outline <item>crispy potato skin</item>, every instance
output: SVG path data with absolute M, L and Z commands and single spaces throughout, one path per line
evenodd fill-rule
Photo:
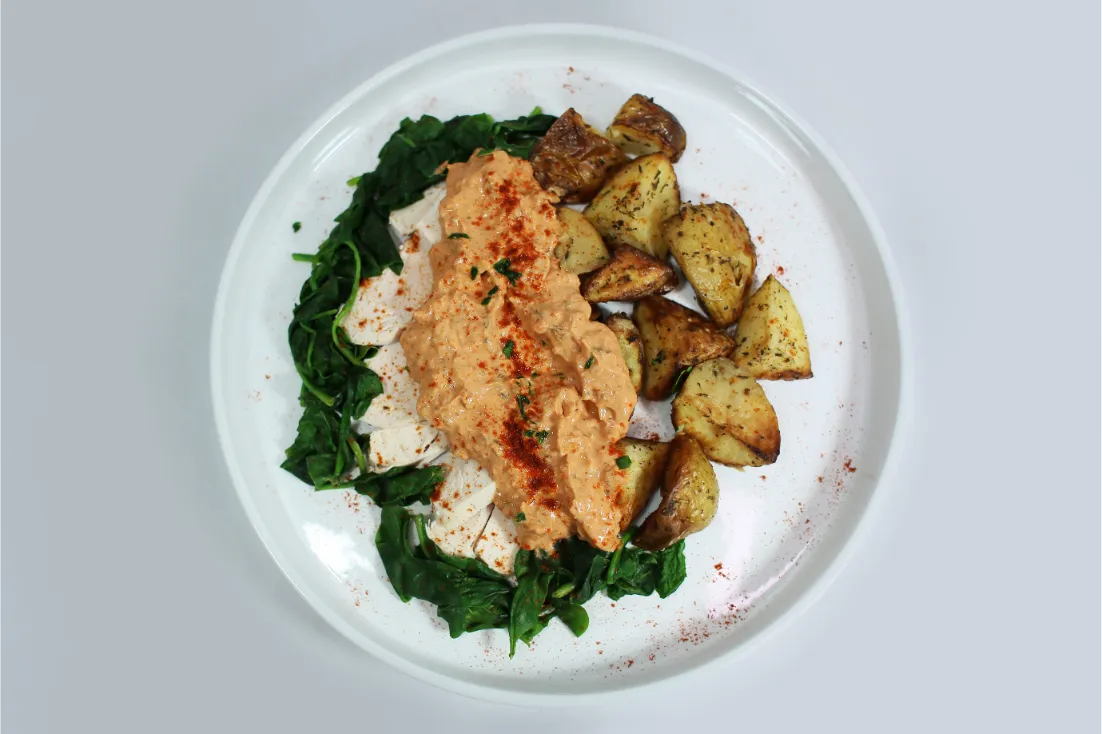
M 640 547 L 652 551 L 660 550 L 708 526 L 716 514 L 719 498 L 718 482 L 713 468 L 698 442 L 691 436 L 680 433 L 671 442 L 661 488 L 662 500 L 657 509 L 646 518 L 633 542 Z
M 813 376 L 807 339 L 802 320 L 789 291 L 772 274 L 750 298 L 736 328 L 735 345 L 730 357 L 739 369 L 757 379 L 776 380 L 806 379 Z
M 592 199 L 611 172 L 626 162 L 628 158 L 616 146 L 586 123 L 580 114 L 571 107 L 555 121 L 544 136 L 532 149 L 531 160 L 535 177 L 544 189 L 557 195 L 566 203 L 583 203 Z
M 633 319 L 640 332 L 644 354 L 642 396 L 652 400 L 661 400 L 668 397 L 681 370 L 707 360 L 728 354 L 734 345 L 734 340 L 698 313 L 660 296 L 647 296 L 635 305 Z
M 664 222 L 662 228 L 663 239 L 696 293 L 703 308 L 721 328 L 725 328 L 735 323 L 742 312 L 750 291 L 756 262 L 756 251 L 751 237 L 740 215 L 728 204 L 684 205 L 678 213 Z
M 671 266 L 634 247 L 620 245 L 614 249 L 610 261 L 586 277 L 581 284 L 581 295 L 591 302 L 635 301 L 648 295 L 668 293 L 678 285 L 677 273 Z
M 624 438 L 617 444 L 623 454 L 632 460 L 626 469 L 618 470 L 619 479 L 615 501 L 622 511 L 621 531 L 627 528 L 631 523 L 643 510 L 662 480 L 670 445 L 671 444 L 632 438 Z
M 682 389 L 673 402 L 673 422 L 679 431 L 698 440 L 706 456 L 713 461 L 732 466 L 760 466 L 774 463 L 780 454 L 781 436 L 775 411 L 761 387 L 754 378 L 740 372 L 733 362 L 723 357 L 698 364 L 689 375 Z
M 630 317 L 621 313 L 617 313 L 610 316 L 605 322 L 616 337 L 625 360 L 633 387 L 638 395 L 642 387 L 643 371 L 643 349 L 642 340 L 638 329 Z
M 656 153 L 665 153 L 673 163 L 679 160 L 687 145 L 686 131 L 673 114 L 644 95 L 635 94 L 624 103 L 608 130 L 608 138 L 627 154 L 635 156 Z
M 667 258 L 668 250 L 662 235 L 662 223 L 677 212 L 680 205 L 680 191 L 672 163 L 665 154 L 657 153 L 638 158 L 620 168 L 604 185 L 586 208 L 584 214 L 596 228 L 608 245 L 629 245 L 642 250 L 663 261 Z
M 596 270 L 607 263 L 611 256 L 600 235 L 592 225 L 581 213 L 563 206 L 558 211 L 558 217 L 562 227 L 558 243 L 555 248 L 554 253 L 563 269 L 575 274 L 580 275 Z

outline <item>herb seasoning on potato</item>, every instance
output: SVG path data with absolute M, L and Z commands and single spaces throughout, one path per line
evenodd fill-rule
M 644 356 L 643 396 L 652 400 L 662 400 L 669 396 L 679 373 L 685 368 L 716 357 L 727 355 L 734 345 L 734 340 L 696 312 L 661 296 L 648 296 L 639 301 L 635 308 L 633 319 L 639 330 L 643 344 Z
M 741 314 L 751 287 L 756 261 L 756 252 L 750 235 L 740 215 L 728 204 L 715 203 L 698 205 L 684 205 L 677 214 L 663 223 L 662 230 L 664 241 L 696 293 L 703 308 L 721 328 L 725 328 L 735 323 Z
M 673 162 L 677 162 L 686 148 L 687 140 L 686 131 L 674 115 L 644 95 L 635 94 L 622 106 L 608 129 L 608 138 L 628 155 L 645 155 L 653 153 L 664 153 Z
M 789 291 L 771 274 L 762 285 L 750 298 L 735 332 L 736 345 L 731 355 L 735 365 L 757 379 L 778 380 L 804 379 L 812 376 L 809 348 L 802 320 Z
M 543 137 L 532 149 L 531 161 L 535 178 L 544 189 L 556 195 L 565 203 L 583 203 L 593 198 L 608 175 L 628 159 L 621 151 L 589 124 L 571 107 L 554 122 Z
M 675 171 L 669 157 L 662 153 L 656 153 L 635 159 L 617 171 L 600 190 L 583 212 L 609 245 L 628 245 L 638 248 L 664 262 L 668 254 L 668 249 L 662 237 L 661 226 L 663 221 L 677 212 L 680 205 L 680 192 Z

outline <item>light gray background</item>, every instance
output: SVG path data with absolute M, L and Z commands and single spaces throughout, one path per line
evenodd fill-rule
M 599 2 L 532 4 L 334 1 L 5 1 L 2 46 L 4 202 L 3 330 L 6 336 L 2 538 L 4 730 L 9 732 L 382 731 L 607 731 L 681 727 L 694 712 L 701 730 L 895 732 L 958 731 L 1098 731 L 1100 678 L 1099 453 L 1100 92 L 1099 3 L 700 2 L 674 5 L 637 0 L 630 10 Z M 724 61 L 793 108 L 833 145 L 873 202 L 904 277 L 918 362 L 915 425 L 891 499 L 856 560 L 810 612 L 735 667 L 602 710 L 542 712 L 491 706 L 428 688 L 372 660 L 326 626 L 284 580 L 245 521 L 219 454 L 208 396 L 208 333 L 217 278 L 235 227 L 260 183 L 283 151 L 323 109 L 383 66 L 430 43 L 487 26 L 541 20 L 619 24 L 691 45 Z

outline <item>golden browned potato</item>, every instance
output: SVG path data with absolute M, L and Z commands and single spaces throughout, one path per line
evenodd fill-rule
M 558 217 L 562 227 L 558 243 L 553 253 L 564 270 L 579 275 L 598 269 L 609 261 L 610 254 L 599 234 L 589 221 L 580 212 L 565 207 L 558 209 Z
M 618 472 L 615 502 L 622 512 L 621 531 L 627 528 L 646 506 L 662 479 L 670 444 L 631 438 L 625 438 L 616 444 L 630 463 Z
M 630 317 L 620 312 L 609 317 L 605 322 L 617 339 L 627 367 L 634 390 L 638 394 L 642 388 L 643 362 L 643 349 L 641 337 L 638 329 Z
M 716 514 L 719 498 L 718 482 L 713 468 L 697 440 L 681 432 L 671 442 L 662 482 L 661 493 L 662 499 L 657 509 L 646 518 L 633 542 L 644 550 L 658 551 L 708 526 Z
M 617 171 L 600 190 L 583 213 L 594 225 L 609 245 L 629 245 L 640 249 L 664 261 L 669 253 L 661 233 L 662 222 L 677 212 L 680 205 L 680 191 L 672 163 L 665 154 L 656 153 L 635 159 Z
M 661 400 L 669 396 L 681 371 L 698 363 L 729 353 L 734 344 L 734 340 L 698 313 L 660 296 L 648 296 L 635 305 L 633 319 L 639 330 L 643 344 L 644 357 L 643 396 L 652 400 Z
M 810 378 L 812 374 L 808 343 L 802 320 L 789 291 L 771 274 L 749 300 L 735 332 L 736 346 L 730 355 L 736 366 L 756 379 L 783 380 Z
M 761 387 L 754 378 L 739 371 L 732 360 L 721 358 L 698 364 L 688 376 L 681 391 L 673 403 L 673 421 L 678 430 L 697 439 L 710 460 L 733 466 L 760 466 L 774 463 L 779 455 L 781 438 L 776 413 Z
M 686 132 L 675 116 L 664 108 L 656 104 L 652 99 L 640 94 L 635 94 L 622 106 L 608 129 L 608 138 L 628 155 L 638 156 L 661 152 L 665 154 L 675 163 L 686 149 Z
M 729 204 L 716 203 L 711 204 L 683 206 L 677 214 L 664 222 L 662 228 L 663 238 L 697 295 L 704 309 L 720 327 L 725 328 L 735 323 L 742 311 L 751 287 L 756 260 L 755 249 L 750 235 L 741 217 Z
M 565 203 L 581 203 L 591 200 L 611 172 L 627 161 L 627 157 L 605 137 L 586 123 L 580 114 L 571 107 L 555 121 L 541 140 L 534 145 L 530 158 L 535 178 L 543 188 L 557 195 Z
M 614 249 L 609 262 L 585 278 L 581 285 L 581 295 L 591 302 L 634 301 L 648 295 L 667 293 L 675 288 L 678 282 L 677 274 L 671 266 L 635 248 L 622 245 Z

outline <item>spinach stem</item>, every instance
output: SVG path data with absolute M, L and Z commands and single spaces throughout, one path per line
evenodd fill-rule
M 358 467 L 361 473 L 367 473 L 367 462 L 359 443 L 356 439 L 357 438 L 349 436 L 347 440 L 350 447 L 353 453 Z
M 435 545 L 428 536 L 424 516 L 416 513 L 413 517 L 419 544 L 419 546 L 426 557 L 431 560 L 436 559 Z
M 629 541 L 637 533 L 637 527 L 633 526 L 627 529 L 621 536 L 621 545 L 613 554 L 610 560 L 607 576 L 607 584 L 613 584 L 623 550 Z
M 354 270 L 353 286 L 344 304 L 333 319 L 331 330 L 332 340 L 337 349 L 350 363 L 359 367 L 363 367 L 363 361 L 350 352 L 345 345 L 348 337 L 341 324 L 345 316 L 351 309 L 358 293 L 358 285 L 360 281 L 361 269 L 361 260 L 357 247 L 351 242 L 347 240 L 341 243 L 352 251 L 355 265 Z
M 559 599 L 567 595 L 573 591 L 575 587 L 575 582 L 568 582 L 555 589 L 552 593 L 552 598 Z

